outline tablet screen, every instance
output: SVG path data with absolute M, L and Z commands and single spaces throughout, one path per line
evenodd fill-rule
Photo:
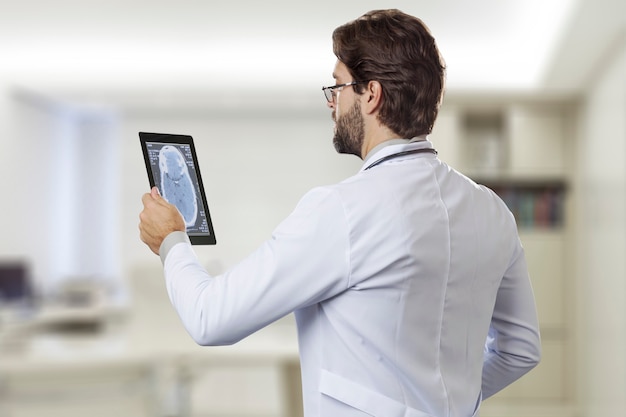
M 186 231 L 192 244 L 215 244 L 216 242 L 200 172 L 192 136 L 141 132 L 139 134 L 151 188 L 155 185 L 167 201 L 177 207 L 186 224 Z

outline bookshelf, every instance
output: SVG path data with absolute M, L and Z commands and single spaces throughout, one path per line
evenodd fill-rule
M 498 181 L 491 179 L 483 179 L 479 177 L 473 179 L 478 183 L 485 185 L 490 188 L 500 196 L 512 212 L 519 228 L 524 230 L 535 229 L 559 229 L 565 226 L 565 201 L 567 186 L 565 180 L 512 180 Z

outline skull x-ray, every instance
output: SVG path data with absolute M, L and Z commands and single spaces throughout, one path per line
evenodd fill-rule
M 170 143 L 146 142 L 147 154 L 152 173 L 154 184 L 158 187 L 161 194 L 168 202 L 175 205 L 183 217 L 189 234 L 210 234 L 210 228 L 205 211 L 199 186 L 198 177 L 190 145 L 185 143 Z
M 167 145 L 162 147 L 159 153 L 159 166 L 161 173 L 160 183 L 163 197 L 169 202 L 177 207 L 185 220 L 186 226 L 193 226 L 197 220 L 198 207 L 196 195 L 185 158 L 181 152 L 174 146 Z

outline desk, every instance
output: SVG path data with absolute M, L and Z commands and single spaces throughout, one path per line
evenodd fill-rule
M 39 330 L 20 339 L 0 353 L 0 415 L 10 417 L 35 416 L 39 410 L 47 409 L 46 416 L 52 416 L 50 404 L 58 406 L 59 415 L 84 415 L 87 409 L 89 417 L 104 416 L 191 416 L 190 394 L 195 379 L 204 372 L 216 367 L 269 365 L 277 368 L 281 375 L 279 388 L 283 399 L 281 414 L 286 417 L 301 415 L 302 411 L 297 342 L 294 329 L 285 325 L 271 326 L 232 346 L 216 347 L 198 347 L 179 325 L 174 329 L 167 328 L 156 331 L 159 323 L 154 321 L 152 326 L 124 323 L 100 333 L 88 334 L 61 334 Z

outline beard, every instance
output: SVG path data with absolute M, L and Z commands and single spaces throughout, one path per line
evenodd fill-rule
M 361 157 L 362 146 L 364 139 L 364 121 L 361 112 L 360 102 L 357 99 L 347 113 L 336 120 L 336 125 L 333 140 L 334 147 L 338 153 L 351 154 Z

